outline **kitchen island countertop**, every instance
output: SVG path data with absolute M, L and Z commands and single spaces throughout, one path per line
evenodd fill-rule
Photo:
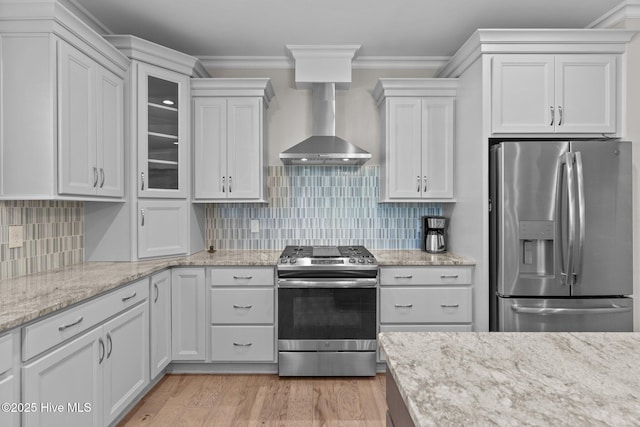
M 59 269 L 0 281 L 0 333 L 54 312 L 84 301 L 169 267 L 228 266 L 275 266 L 282 251 L 278 250 L 218 250 L 212 253 L 204 251 L 188 256 L 133 262 L 86 262 Z M 375 257 L 381 256 L 381 265 L 451 265 L 452 259 L 473 263 L 463 258 L 450 254 L 431 255 L 419 250 L 384 251 L 374 251 Z
M 380 333 L 380 344 L 386 356 L 388 367 L 415 425 L 420 426 L 453 425 L 490 425 L 565 426 L 588 425 L 611 426 L 640 426 L 640 333 L 502 333 L 490 332 L 470 333 L 438 332 L 410 333 Z

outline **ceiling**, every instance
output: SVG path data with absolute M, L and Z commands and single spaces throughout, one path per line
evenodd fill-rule
M 285 44 L 362 44 L 357 56 L 386 57 L 430 57 L 451 56 L 477 28 L 584 28 L 619 4 L 621 0 L 107 0 L 68 0 L 85 9 L 103 25 L 103 31 L 116 34 L 131 34 L 192 55 L 201 57 L 222 56 L 259 56 L 282 57 L 287 55 Z

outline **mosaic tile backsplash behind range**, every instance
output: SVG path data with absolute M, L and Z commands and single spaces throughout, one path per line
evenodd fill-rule
M 0 280 L 48 270 L 83 262 L 84 228 L 83 202 L 51 201 L 0 201 Z M 24 229 L 24 242 L 23 247 L 9 249 L 9 225 L 22 225 Z
M 206 208 L 206 241 L 218 249 L 281 249 L 288 245 L 331 245 L 344 244 L 363 245 L 371 249 L 416 249 L 420 247 L 420 218 L 424 215 L 442 215 L 442 207 L 438 204 L 410 203 L 379 204 L 379 166 L 348 167 L 286 166 L 268 166 L 268 204 L 209 204 Z M 259 220 L 259 232 L 251 233 L 250 220 Z

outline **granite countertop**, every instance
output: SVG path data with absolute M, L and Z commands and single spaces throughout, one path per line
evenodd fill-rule
M 435 266 L 472 265 L 476 265 L 474 260 L 460 256 L 450 252 L 446 252 L 438 254 L 433 254 L 418 250 L 371 250 L 377 261 L 380 266 Z
M 135 262 L 88 262 L 71 266 L 56 270 L 0 281 L 0 333 L 56 311 L 96 296 L 169 267 L 180 266 L 276 266 L 281 250 L 218 250 L 213 253 L 204 251 L 185 257 L 166 258 Z M 382 250 L 373 252 L 381 265 L 473 265 L 473 261 L 449 253 L 433 255 L 417 250 Z
M 101 294 L 149 275 L 168 267 L 181 266 L 274 266 L 281 251 L 271 250 L 253 250 L 249 251 L 233 250 L 220 250 L 213 253 L 203 251 L 187 257 L 168 258 L 134 262 L 88 262 L 67 267 L 57 270 L 19 277 L 0 281 L 0 334 L 4 331 Z
M 640 426 L 640 364 L 637 357 L 640 352 L 640 333 L 498 333 L 494 332 L 466 333 L 443 332 L 393 333 L 380 333 L 380 344 L 386 356 L 388 368 L 395 381 L 416 426 L 463 425 L 487 425 L 566 426 L 587 425 L 610 426 Z

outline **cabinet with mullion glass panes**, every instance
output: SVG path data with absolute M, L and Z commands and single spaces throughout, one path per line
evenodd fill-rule
M 148 189 L 162 189 L 179 190 L 179 119 L 178 84 L 149 75 L 148 80 L 148 130 L 147 134 L 148 160 Z

